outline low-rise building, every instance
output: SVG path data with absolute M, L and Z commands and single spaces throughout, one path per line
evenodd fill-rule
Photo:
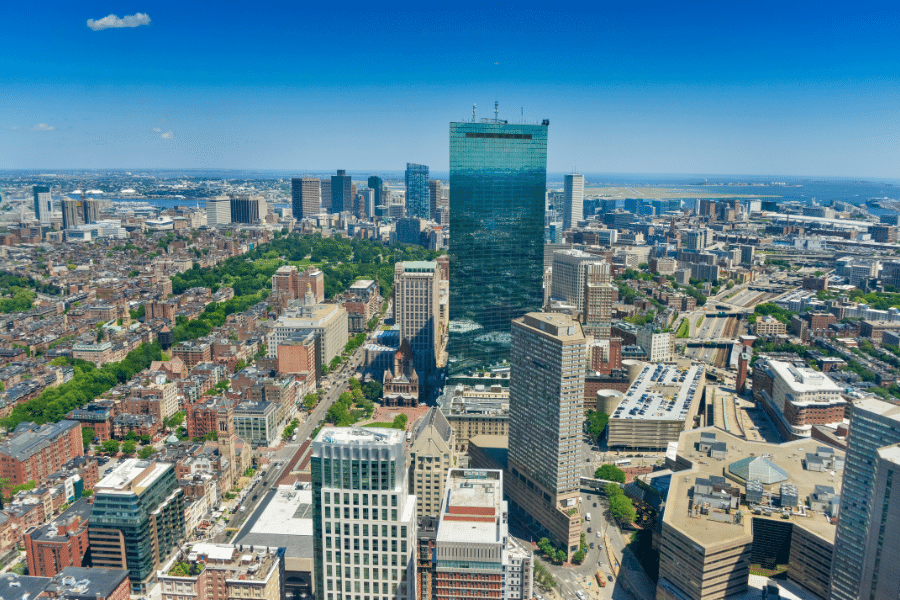
M 274 402 L 260 401 L 249 401 L 239 404 L 234 410 L 234 419 L 235 433 L 254 447 L 267 447 L 272 446 L 276 443 L 278 430 L 277 413 L 277 406 Z
M 487 435 L 509 437 L 509 388 L 498 384 L 488 387 L 484 385 L 467 386 L 459 384 L 452 388 L 448 385 L 445 393 L 438 399 L 438 405 L 455 433 L 455 451 L 465 455 L 468 451 L 468 445 L 471 438 L 480 435 Z
M 765 337 L 782 336 L 787 334 L 786 324 L 769 315 L 758 318 L 753 328 L 754 335 L 761 337 Z
M 759 397 L 763 407 L 783 436 L 789 439 L 810 437 L 812 425 L 838 425 L 845 417 L 848 403 L 841 394 L 842 390 L 827 374 L 815 371 L 807 367 L 777 360 L 761 358 L 754 367 L 754 392 L 756 396 L 757 378 L 760 382 Z M 762 380 L 767 378 L 771 383 Z
M 84 454 L 80 423 L 74 421 L 64 420 L 57 423 L 50 423 L 39 426 L 31 422 L 20 423 L 9 437 L 0 444 L 0 477 L 8 478 L 12 487 L 32 480 L 39 485 L 50 475 L 59 470 L 72 459 Z
M 127 570 L 119 569 L 88 568 L 77 566 L 70 566 L 63 569 L 53 578 L 42 596 L 61 600 L 130 600 L 130 583 Z
M 284 548 L 253 546 L 247 549 L 232 545 L 201 543 L 183 547 L 173 559 L 158 575 L 162 596 L 167 600 L 229 600 L 243 598 L 252 598 L 262 600 L 281 600 L 284 596 Z
M 93 505 L 85 499 L 80 499 L 63 513 L 46 525 L 30 528 L 25 532 L 24 541 L 28 566 L 28 572 L 35 576 L 52 577 L 67 567 L 80 567 L 85 564 L 88 551 L 88 524 Z
M 704 367 L 695 365 L 686 370 L 673 366 L 657 364 L 647 364 L 642 370 L 630 387 L 608 422 L 608 443 L 610 448 L 647 449 L 665 449 L 672 441 L 677 441 L 682 432 L 693 425 L 693 418 L 697 413 L 704 390 Z

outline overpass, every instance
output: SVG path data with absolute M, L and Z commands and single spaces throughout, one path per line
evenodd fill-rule
M 612 483 L 621 487 L 623 487 L 621 483 L 609 480 L 586 477 L 580 477 L 580 485 L 582 490 L 587 491 L 599 492 L 604 488 L 607 483 Z

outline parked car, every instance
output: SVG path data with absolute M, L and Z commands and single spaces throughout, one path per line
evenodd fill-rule
M 594 549 L 595 547 L 595 545 L 592 541 L 589 545 L 590 549 Z
M 587 533 L 592 533 L 592 528 L 590 527 L 587 528 Z
M 613 577 L 610 575 L 607 576 L 608 581 L 612 582 L 613 581 Z

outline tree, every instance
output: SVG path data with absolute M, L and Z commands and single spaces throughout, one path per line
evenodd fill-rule
M 574 553 L 572 557 L 572 562 L 575 564 L 581 564 L 584 560 L 585 556 L 585 552 L 580 549 Z
M 142 445 L 146 445 L 151 443 L 152 440 L 150 435 L 144 434 L 143 433 L 140 437 L 140 441 Z
M 636 513 L 631 499 L 623 494 L 609 497 L 609 507 L 612 514 L 618 521 L 628 523 L 633 522 L 636 517 Z
M 317 405 L 319 400 L 319 396 L 314 393 L 310 393 L 305 396 L 303 405 L 306 410 L 310 413 Z
M 102 451 L 107 454 L 112 455 L 118 454 L 120 447 L 119 441 L 114 440 L 105 440 L 101 445 Z
M 405 430 L 407 424 L 408 418 L 406 414 L 401 413 L 395 417 L 393 421 L 392 426 L 394 428 Z
M 136 447 L 136 442 L 133 440 L 126 440 L 122 445 L 121 449 L 123 453 L 127 456 L 131 456 L 135 453 Z
M 235 372 L 237 372 L 243 370 L 247 365 L 246 361 L 242 359 L 240 359 L 236 362 L 235 367 Z
M 382 395 L 383 385 L 376 381 L 370 381 L 364 384 L 363 384 L 361 388 L 366 398 L 373 402 L 377 401 Z
M 590 411 L 588 414 L 589 427 L 588 432 L 592 438 L 599 439 L 603 434 L 607 426 L 609 415 L 599 411 Z
M 95 430 L 92 428 L 84 428 L 83 426 L 82 430 L 83 448 L 89 448 L 92 442 L 95 437 Z
M 139 458 L 146 460 L 150 458 L 155 452 L 154 448 L 151 446 L 144 446 L 138 453 Z
M 130 441 L 135 441 L 139 439 L 139 436 L 133 429 L 126 434 L 125 439 L 125 440 Z
M 599 479 L 603 479 L 620 483 L 625 483 L 626 476 L 624 471 L 613 465 L 609 464 L 605 464 L 595 470 L 595 478 Z

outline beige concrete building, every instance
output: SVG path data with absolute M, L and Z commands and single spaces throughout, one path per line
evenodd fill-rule
M 408 448 L 410 475 L 410 493 L 416 496 L 417 503 L 416 508 L 418 517 L 434 515 L 439 514 L 448 471 L 456 465 L 455 434 L 445 416 L 437 407 L 433 407 L 413 425 L 411 441 Z
M 333 359 L 341 354 L 348 340 L 348 315 L 346 309 L 339 304 L 317 304 L 302 306 L 288 310 L 278 319 L 269 335 L 268 346 L 268 354 L 270 358 L 277 358 L 277 352 L 278 346 L 298 332 L 305 330 L 312 330 L 316 332 L 317 336 L 316 356 L 324 365 L 328 365 Z
M 694 365 L 686 370 L 670 365 L 646 364 L 637 376 L 615 411 L 610 416 L 608 428 L 608 444 L 610 448 L 639 449 L 665 449 L 670 443 L 678 440 L 682 432 L 694 426 L 694 417 L 698 412 L 704 389 L 704 366 Z
M 573 305 L 580 311 L 583 309 L 584 302 L 585 280 L 587 265 L 592 264 L 605 264 L 608 276 L 609 265 L 599 256 L 582 251 L 574 250 L 559 250 L 553 253 L 552 272 L 551 297 Z
M 529 313 L 512 321 L 510 392 L 510 418 L 507 489 L 508 496 L 521 512 L 531 517 L 555 543 L 565 548 L 570 555 L 579 549 L 581 520 L 578 504 L 579 498 L 580 476 L 583 466 L 581 451 L 582 441 L 584 379 L 587 362 L 586 342 L 580 324 L 567 315 L 547 313 Z
M 440 313 L 440 271 L 436 262 L 428 261 L 399 262 L 395 265 L 394 288 L 394 302 L 393 306 L 395 321 L 400 327 L 401 340 L 407 339 L 414 354 L 415 368 L 420 380 L 424 383 L 434 376 L 438 357 L 442 354 L 444 340 L 447 334 Z
M 787 577 L 814 596 L 824 600 L 828 597 L 831 565 L 836 528 L 834 524 L 840 495 L 843 452 L 829 447 L 810 446 L 809 440 L 799 440 L 778 445 L 746 441 L 714 427 L 686 431 L 666 453 L 666 466 L 673 470 L 662 527 L 657 600 L 713 600 L 745 596 L 751 564 L 770 571 L 783 571 L 787 564 Z M 820 462 L 830 466 L 819 470 Z
M 462 454 L 468 453 L 469 439 L 479 435 L 487 435 L 509 437 L 509 389 L 498 384 L 488 387 L 483 385 L 469 386 L 460 384 L 451 389 L 448 385 L 444 394 L 438 399 L 438 404 L 455 433 L 455 450 Z
M 770 316 L 763 316 L 765 317 L 758 318 L 754 326 L 754 334 L 760 337 L 767 337 L 785 335 L 787 332 L 786 325 L 782 322 Z

